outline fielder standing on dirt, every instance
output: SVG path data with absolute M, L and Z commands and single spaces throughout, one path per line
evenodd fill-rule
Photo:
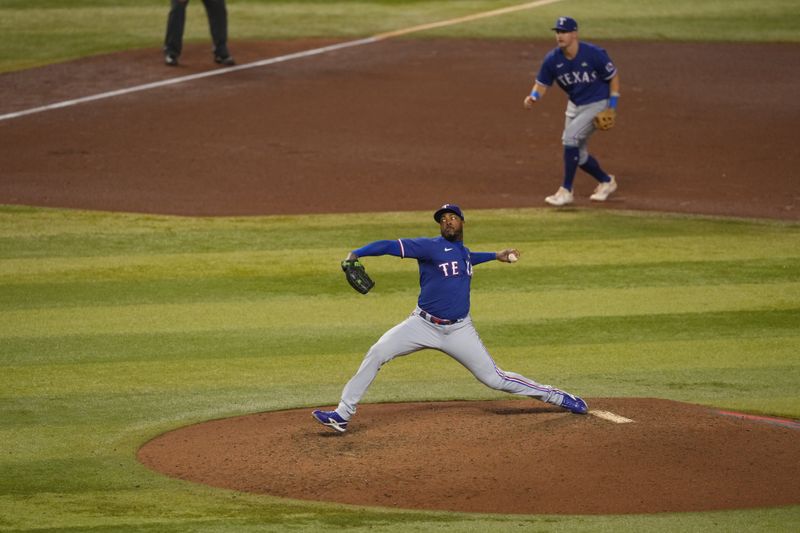
M 470 289 L 474 266 L 492 260 L 512 263 L 518 260 L 520 251 L 510 248 L 497 252 L 472 252 L 463 245 L 464 216 L 458 205 L 445 204 L 434 213 L 433 217 L 440 227 L 440 237 L 375 241 L 351 252 L 341 264 L 347 280 L 357 291 L 366 294 L 374 285 L 360 262 L 359 257 L 389 255 L 417 260 L 420 278 L 420 292 L 416 307 L 408 318 L 388 331 L 370 348 L 356 373 L 345 386 L 338 407 L 333 411 L 315 410 L 312 414 L 318 422 L 338 432 L 344 432 L 360 401 L 384 364 L 395 358 L 428 348 L 438 350 L 450 356 L 460 363 L 485 385 L 497 390 L 533 398 L 558 406 L 578 414 L 587 414 L 588 406 L 582 399 L 549 385 L 542 385 L 519 374 L 504 371 L 497 366 L 475 330 L 470 315 Z
M 545 57 L 531 92 L 524 100 L 524 108 L 531 109 L 544 95 L 554 82 L 567 93 L 569 99 L 562 138 L 564 162 L 564 175 L 562 185 L 556 193 L 544 199 L 550 205 L 561 206 L 573 203 L 573 182 L 578 168 L 589 174 L 599 182 L 590 199 L 594 201 L 605 201 L 617 188 L 615 177 L 606 173 L 600 166 L 597 160 L 588 153 L 587 141 L 595 129 L 607 130 L 614 126 L 620 87 L 619 77 L 616 67 L 604 49 L 589 43 L 579 41 L 577 20 L 569 17 L 559 17 L 553 28 L 556 34 L 557 47 L 549 52 Z

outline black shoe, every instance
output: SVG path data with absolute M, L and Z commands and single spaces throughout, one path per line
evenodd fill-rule
M 235 65 L 235 61 L 232 56 L 229 55 L 225 56 L 220 56 L 218 55 L 214 57 L 214 61 L 218 64 L 226 66 L 231 66 Z
M 166 54 L 165 57 L 165 64 L 168 66 L 177 66 L 178 64 L 178 59 L 176 55 L 170 54 Z

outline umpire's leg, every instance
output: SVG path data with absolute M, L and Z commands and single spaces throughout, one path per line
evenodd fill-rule
M 181 54 L 184 29 L 185 25 L 186 9 L 189 0 L 171 0 L 171 7 L 168 16 L 164 48 L 164 53 L 177 57 Z
M 203 0 L 208 18 L 210 31 L 214 46 L 213 50 L 215 57 L 226 58 L 230 55 L 227 45 L 227 41 L 228 37 L 227 32 L 227 13 L 225 0 Z

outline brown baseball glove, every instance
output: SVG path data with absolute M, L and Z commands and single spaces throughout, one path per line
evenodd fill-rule
M 610 129 L 614 127 L 615 123 L 616 113 L 615 109 L 611 108 L 607 108 L 600 112 L 594 117 L 593 121 L 594 125 L 598 130 L 605 131 Z

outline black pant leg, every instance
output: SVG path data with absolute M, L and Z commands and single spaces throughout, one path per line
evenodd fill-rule
M 164 48 L 165 53 L 177 56 L 179 56 L 182 50 L 182 44 L 185 25 L 186 11 L 188 0 L 171 0 L 171 7 L 168 16 Z
M 214 46 L 213 51 L 216 56 L 225 57 L 230 56 L 227 46 L 227 13 L 225 0 L 203 0 L 208 17 L 210 31 Z

